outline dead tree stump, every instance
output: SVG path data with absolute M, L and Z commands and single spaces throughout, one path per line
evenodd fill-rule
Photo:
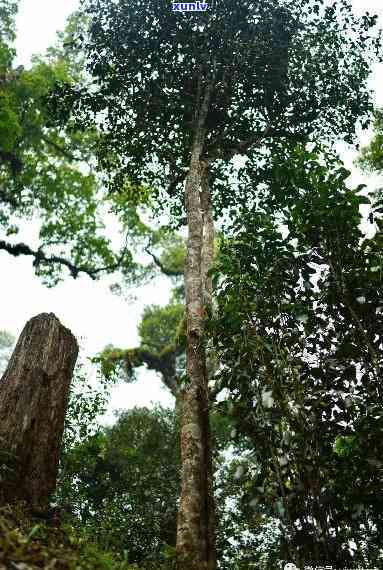
M 55 488 L 58 469 L 60 449 L 69 394 L 69 389 L 78 352 L 78 344 L 71 332 L 63 326 L 53 314 L 41 314 L 31 319 L 26 325 L 19 339 L 6 371 L 0 381 L 0 446 L 3 468 L 0 472 L 0 497 L 2 502 L 12 503 L 17 500 L 23 500 L 36 509 L 46 508 L 50 495 Z M 8 458 L 9 463 L 4 465 L 4 457 Z

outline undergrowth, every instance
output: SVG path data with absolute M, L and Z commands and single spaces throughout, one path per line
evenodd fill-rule
M 21 505 L 0 507 L 0 570 L 31 570 L 35 569 L 58 570 L 169 570 L 174 567 L 172 562 L 161 564 L 138 566 L 118 559 L 118 555 L 103 551 L 88 536 L 82 535 L 80 531 L 69 524 L 62 524 L 57 528 L 46 522 L 42 522 Z

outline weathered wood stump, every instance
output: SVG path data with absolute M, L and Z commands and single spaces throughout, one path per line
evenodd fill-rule
M 71 332 L 63 326 L 53 314 L 41 314 L 31 319 L 26 325 L 19 339 L 6 371 L 0 381 L 0 448 L 3 467 L 0 471 L 0 501 L 10 503 L 19 500 L 24 500 L 35 509 L 46 508 L 50 495 L 55 488 L 58 469 L 59 456 L 71 381 L 78 352 L 78 344 Z M 6 457 L 8 465 L 3 464 Z

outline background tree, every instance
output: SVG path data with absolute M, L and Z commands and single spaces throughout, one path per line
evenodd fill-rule
M 113 427 L 100 427 L 89 434 L 84 429 L 80 438 L 66 447 L 62 460 L 62 468 L 58 491 L 55 498 L 64 512 L 70 511 L 71 515 L 67 520 L 72 521 L 81 533 L 95 541 L 99 548 L 115 552 L 116 557 L 144 566 L 151 561 L 154 565 L 173 558 L 175 553 L 176 535 L 176 517 L 180 490 L 179 426 L 175 410 L 136 408 L 121 413 Z M 218 552 L 221 569 L 232 569 L 243 560 L 255 558 L 249 547 L 256 546 L 260 558 L 265 550 L 261 541 L 250 541 L 248 532 L 254 529 L 254 524 L 248 521 L 239 508 L 233 513 L 233 505 L 241 493 L 235 474 L 238 464 L 236 460 L 232 464 L 226 457 L 229 441 L 230 426 L 227 419 L 218 411 L 212 415 L 213 432 L 217 443 L 215 462 L 219 471 L 216 492 L 219 498 L 218 519 Z M 81 417 L 71 415 L 72 425 L 81 420 L 81 425 L 86 423 L 86 418 L 92 418 L 88 410 L 96 409 L 88 397 L 89 404 Z
M 357 164 L 367 171 L 381 173 L 383 170 L 383 109 L 376 109 L 374 116 L 375 117 L 374 124 L 374 133 L 371 142 L 365 147 L 361 151 Z
M 180 465 L 177 424 L 174 412 L 159 407 L 152 410 L 136 408 L 121 413 L 113 427 L 100 429 L 97 433 L 71 448 L 65 459 L 65 475 L 62 479 L 58 497 L 59 502 L 69 504 L 82 529 L 94 537 L 98 543 L 107 549 L 119 552 L 121 556 L 131 563 L 165 559 L 175 547 L 177 502 L 179 497 L 179 469 Z
M 130 380 L 135 379 L 136 369 L 145 364 L 149 370 L 153 370 L 159 373 L 164 384 L 175 398 L 179 396 L 180 379 L 184 372 L 184 360 L 185 346 L 182 325 L 184 317 L 184 305 L 179 303 L 171 303 L 163 307 L 154 305 L 145 307 L 139 330 L 141 341 L 139 347 L 128 349 L 119 349 L 112 346 L 106 347 L 103 353 L 94 361 L 101 363 L 101 369 L 106 379 L 117 373 Z
M 180 379 L 185 373 L 185 354 L 184 289 L 182 281 L 185 261 L 185 244 L 183 239 L 175 232 L 164 226 L 156 230 L 141 222 L 142 232 L 139 243 L 152 262 L 144 265 L 133 277 L 142 283 L 160 276 L 168 276 L 173 286 L 170 302 L 166 306 L 150 305 L 145 307 L 138 328 L 140 343 L 138 347 L 123 349 L 108 345 L 101 354 L 93 360 L 101 365 L 101 372 L 106 379 L 116 375 L 131 380 L 136 378 L 136 370 L 141 366 L 146 365 L 148 369 L 158 372 L 164 384 L 175 398 L 178 399 L 180 387 Z M 124 281 L 130 286 L 132 282 L 127 275 Z
M 94 152 L 98 135 L 96 130 L 74 130 L 70 122 L 59 126 L 55 124 L 48 108 L 46 98 L 58 81 L 74 85 L 81 77 L 83 72 L 76 52 L 66 47 L 68 39 L 74 30 L 80 30 L 83 23 L 75 14 L 69 21 L 67 31 L 60 35 L 56 46 L 48 51 L 45 57 L 34 57 L 30 69 L 12 67 L 16 51 L 13 49 L 15 4 L 4 0 L 0 5 L 2 24 L 0 33 L 0 249 L 14 256 L 26 255 L 31 257 L 37 274 L 49 285 L 55 284 L 62 276 L 63 268 L 73 277 L 83 272 L 94 278 L 104 271 L 130 270 L 134 264 L 126 243 L 121 243 L 121 250 L 115 253 L 107 233 L 103 219 L 111 205 L 107 206 L 104 192 L 94 169 Z M 32 247 L 16 239 L 21 227 L 26 220 L 35 222 L 39 232 L 38 248 Z

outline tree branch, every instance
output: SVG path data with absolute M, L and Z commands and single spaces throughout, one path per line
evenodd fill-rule
M 61 256 L 51 255 L 53 256 L 47 256 L 41 249 L 33 250 L 27 245 L 23 243 L 13 245 L 4 241 L 0 240 L 0 251 L 2 250 L 16 257 L 22 255 L 34 257 L 33 266 L 38 267 L 41 263 L 46 264 L 55 264 L 67 267 L 72 277 L 76 279 L 81 272 L 87 275 L 92 279 L 96 280 L 98 274 L 105 271 L 113 271 L 117 269 L 122 262 L 126 252 L 125 248 L 115 264 L 95 269 L 92 269 L 85 266 L 77 266 Z
M 307 139 L 308 133 L 292 133 L 289 131 L 281 129 L 273 129 L 269 126 L 267 126 L 264 131 L 255 132 L 252 137 L 232 145 L 227 151 L 223 151 L 221 147 L 223 135 L 214 141 L 208 148 L 205 154 L 205 161 L 210 164 L 212 162 L 217 159 L 230 160 L 237 154 L 245 154 L 253 146 L 255 146 L 262 142 L 263 139 L 267 137 L 274 138 L 285 138 L 293 141 L 302 142 Z M 173 177 L 168 186 L 167 191 L 169 195 L 173 196 L 178 185 L 185 180 L 187 173 L 182 171 L 181 173 Z
M 165 267 L 161 261 L 154 253 L 149 250 L 149 247 L 146 247 L 145 250 L 146 253 L 151 256 L 155 264 L 161 271 L 164 275 L 171 277 L 178 277 L 183 275 L 183 271 L 173 270 Z
M 175 357 L 178 351 L 176 346 L 172 346 L 168 350 L 164 350 L 161 354 L 157 356 L 150 351 L 143 348 L 138 348 L 134 350 L 135 357 L 128 363 L 133 367 L 138 367 L 144 363 L 149 369 L 160 373 L 164 383 L 175 397 L 177 393 L 177 381 L 175 367 Z
M 146 348 L 140 347 L 125 350 L 113 349 L 102 354 L 103 358 L 113 363 L 119 362 L 124 366 L 126 373 L 130 376 L 134 368 L 138 368 L 144 364 L 147 368 L 161 374 L 163 382 L 170 391 L 173 396 L 177 397 L 178 387 L 178 380 L 175 367 L 176 361 L 176 357 L 184 352 L 184 347 L 180 344 L 175 343 L 167 347 L 157 354 Z
M 229 160 L 237 154 L 244 154 L 253 146 L 258 145 L 265 137 L 276 138 L 285 138 L 289 140 L 303 141 L 307 138 L 307 133 L 294 133 L 281 129 L 272 129 L 269 124 L 263 132 L 257 132 L 253 134 L 253 136 L 246 140 L 241 141 L 231 146 L 229 150 L 225 152 L 221 148 L 217 148 L 216 141 L 211 146 L 207 154 L 208 161 L 211 162 L 217 158 L 221 158 L 225 160 Z
M 81 159 L 76 157 L 76 156 L 69 151 L 67 150 L 63 147 L 50 139 L 46 136 L 41 133 L 40 135 L 42 140 L 52 147 L 53 148 L 59 153 L 70 160 L 75 161 L 80 161 Z

